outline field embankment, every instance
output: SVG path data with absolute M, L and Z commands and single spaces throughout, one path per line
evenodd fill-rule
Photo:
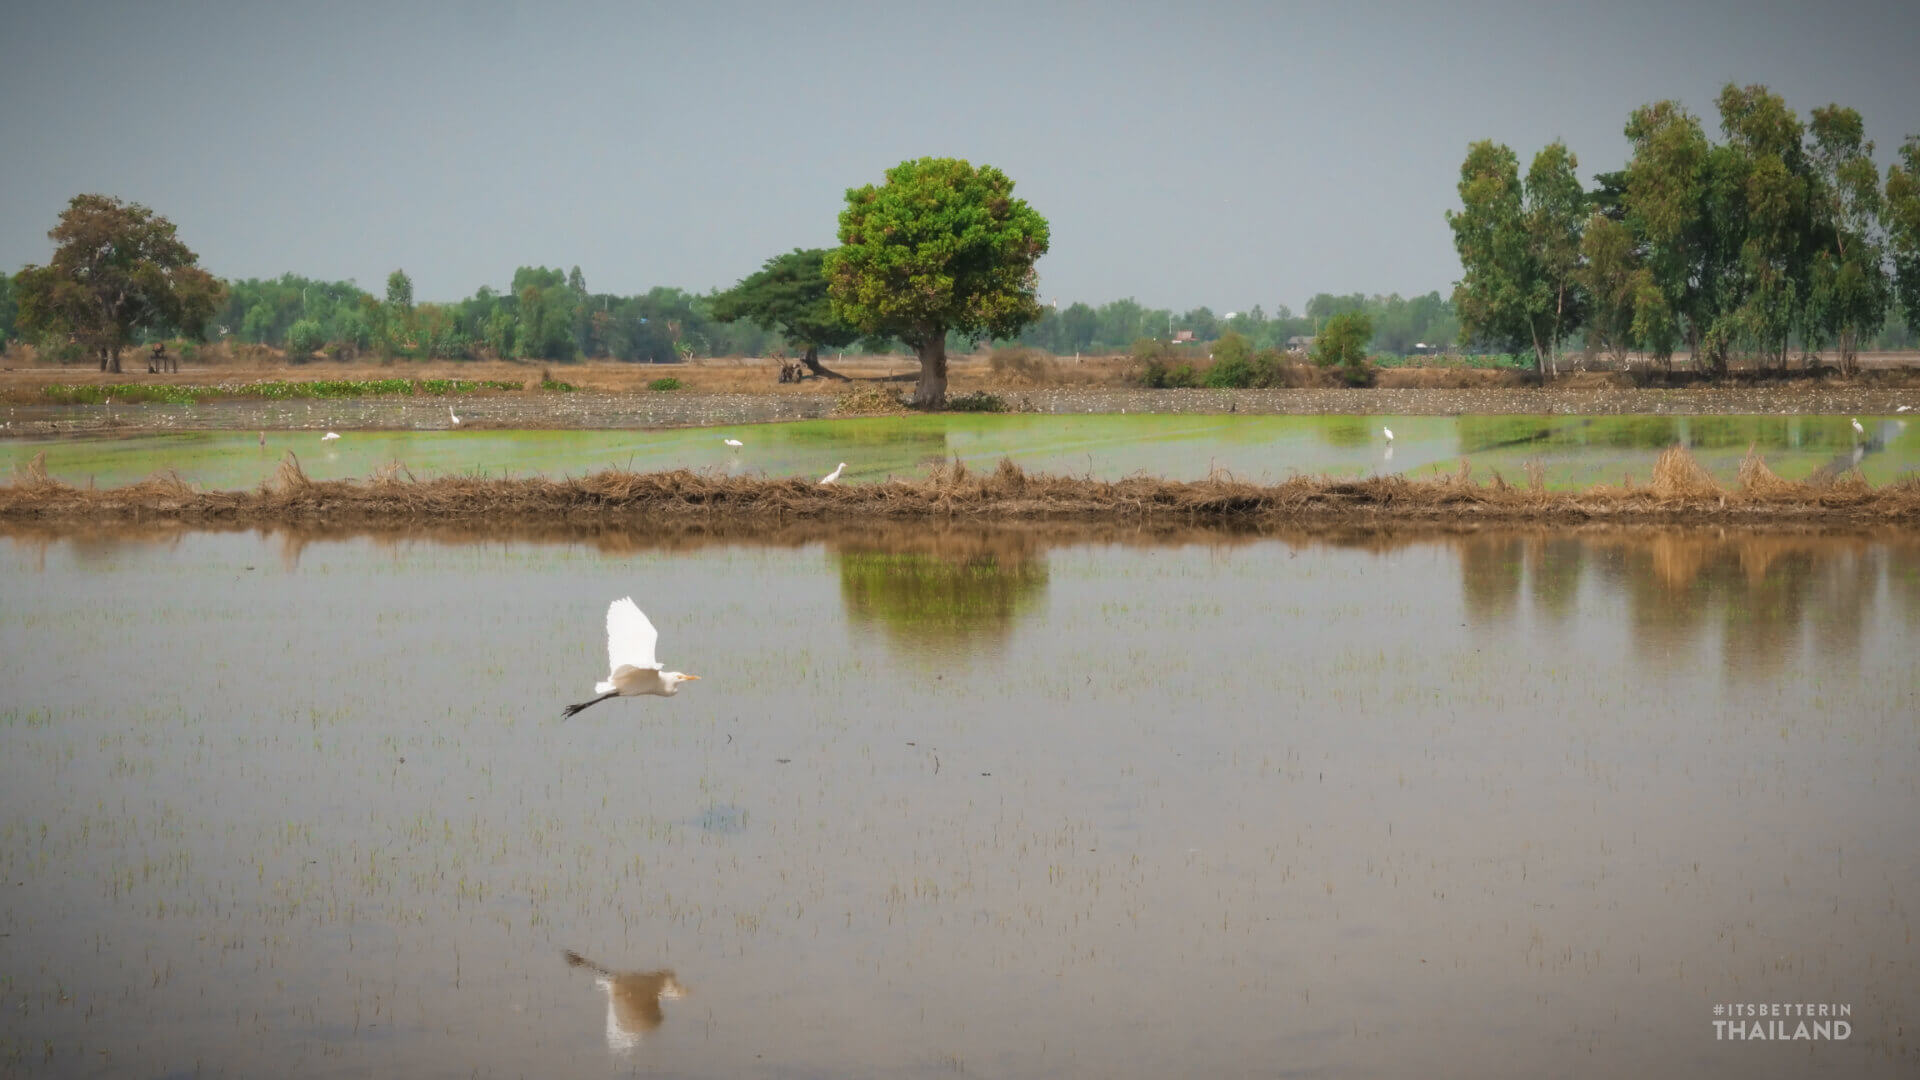
M 682 470 L 646 474 L 611 470 L 568 479 L 444 476 L 418 481 L 397 463 L 366 481 L 313 481 L 289 453 L 274 479 L 251 491 L 201 491 L 168 474 L 118 488 L 80 488 L 49 477 L 39 456 L 11 485 L 0 486 L 0 520 L 15 522 L 175 521 L 213 523 L 417 524 L 475 522 L 501 528 L 524 522 L 741 521 L 777 524 L 794 520 L 961 521 L 1062 520 L 1211 523 L 1519 523 L 1920 525 L 1920 482 L 1909 480 L 1874 488 L 1856 470 L 1802 482 L 1782 479 L 1750 453 L 1732 487 L 1722 487 L 1684 448 L 1663 452 L 1644 485 L 1631 478 L 1578 491 L 1548 491 L 1537 468 L 1518 485 L 1497 473 L 1478 481 L 1465 460 L 1456 473 L 1425 480 L 1394 476 L 1355 480 L 1297 477 L 1272 485 L 1251 484 L 1222 474 L 1195 483 L 1137 477 L 1113 482 L 1025 472 L 1005 459 L 993 472 L 970 472 L 957 462 L 935 467 L 924 477 L 826 486 L 809 480 L 732 477 Z

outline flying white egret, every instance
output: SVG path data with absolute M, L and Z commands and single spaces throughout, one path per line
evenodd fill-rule
M 841 462 L 832 472 L 818 482 L 822 485 L 830 485 L 837 482 L 846 466 L 846 462 Z
M 575 952 L 568 951 L 564 954 L 569 966 L 584 968 L 596 975 L 596 982 L 608 997 L 606 1036 L 609 1048 L 616 1051 L 630 1050 L 639 1044 L 646 1034 L 659 1028 L 664 1020 L 661 999 L 680 999 L 686 992 L 671 970 L 617 973 Z
M 700 676 L 661 670 L 662 666 L 655 658 L 657 631 L 631 598 L 627 597 L 610 603 L 607 616 L 608 651 L 610 671 L 609 679 L 596 684 L 595 690 L 601 696 L 564 708 L 564 715 L 569 717 L 594 704 L 616 696 L 675 696 L 681 682 L 698 680 Z
M 1907 405 L 1901 405 L 1897 407 L 1896 412 L 1903 413 L 1910 410 L 1911 406 Z
M 461 419 L 455 414 L 453 406 L 449 405 L 448 409 L 450 418 L 453 425 L 457 427 L 462 423 Z
M 1852 419 L 1851 425 L 1855 432 L 1859 434 L 1865 434 L 1866 430 L 1857 417 Z
M 1383 430 L 1386 440 L 1391 443 L 1394 439 L 1394 435 L 1390 428 L 1383 428 Z
M 740 440 L 733 438 L 727 438 L 723 440 L 726 446 L 738 449 L 744 445 Z
M 321 441 L 330 441 L 339 439 L 341 437 L 336 433 L 329 431 L 323 435 Z

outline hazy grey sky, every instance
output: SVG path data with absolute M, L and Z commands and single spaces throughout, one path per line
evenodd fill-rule
M 388 270 L 406 268 L 421 299 L 452 299 L 507 282 L 517 264 L 580 265 L 595 292 L 727 286 L 780 250 L 832 244 L 844 194 L 904 158 L 941 154 L 999 166 L 1052 225 L 1052 253 L 1041 262 L 1042 297 L 1097 302 L 1130 295 L 1153 306 L 1300 307 L 1313 292 L 1446 292 L 1459 270 L 1444 220 L 1467 143 L 1493 137 L 1527 157 L 1550 139 L 1564 137 L 1589 175 L 1625 160 L 1624 120 L 1636 104 L 1676 96 L 1718 128 L 1711 100 L 1724 81 L 1767 82 L 1801 114 L 1833 100 L 1861 110 L 1884 163 L 1904 135 L 1920 130 L 1920 4 L 989 4 L 985 3 L 433 4 L 4 3 L 0 5 L 0 268 L 47 259 L 46 232 L 72 194 L 97 191 L 145 203 L 174 220 L 209 270 L 230 278 L 295 272 L 379 288 Z

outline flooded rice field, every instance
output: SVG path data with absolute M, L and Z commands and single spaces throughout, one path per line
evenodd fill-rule
M 212 489 L 250 489 L 269 477 L 289 449 L 313 479 L 361 478 L 396 460 L 420 477 L 454 473 L 571 476 L 617 466 L 631 470 L 710 469 L 737 475 L 820 476 L 846 461 L 845 479 L 855 482 L 921 474 L 930 462 L 955 459 L 983 468 L 1009 457 L 1028 471 L 1114 479 L 1136 474 L 1195 481 L 1221 468 L 1247 480 L 1277 482 L 1296 474 L 1348 476 L 1453 472 L 1462 458 L 1518 481 L 1531 463 L 1541 464 L 1549 488 L 1573 488 L 1647 478 L 1660 451 L 1681 444 L 1721 481 L 1730 483 L 1750 445 L 1790 481 L 1858 467 L 1875 486 L 1910 476 L 1920 465 L 1920 429 L 1901 416 L 1851 418 L 1846 416 L 1373 416 L 1093 415 L 1075 417 L 952 414 L 642 430 L 510 430 L 350 431 L 325 442 L 310 431 L 235 432 L 213 431 L 123 437 L 35 438 L 0 441 L 0 463 L 15 470 L 43 450 L 50 474 L 68 483 L 119 486 L 171 468 L 187 481 Z
M 1621 532 L 1313 537 L 858 529 L 703 542 L 617 535 L 447 544 L 424 537 L 160 530 L 0 530 L 0 1073 L 29 1076 L 353 1076 L 1486 1075 L 1909 1076 L 1917 1066 L 1920 783 L 1920 537 Z M 630 594 L 654 619 L 665 666 L 703 676 L 672 698 L 617 699 L 562 721 L 604 675 L 607 602 Z M 1716 1004 L 1844 1005 L 1847 1038 L 1779 1043 L 1716 1039 Z

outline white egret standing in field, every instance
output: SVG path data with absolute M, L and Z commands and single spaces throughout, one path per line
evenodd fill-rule
M 1383 428 L 1383 432 L 1386 440 L 1390 443 L 1395 439 L 1394 435 L 1390 428 Z
M 612 697 L 649 695 L 674 696 L 681 682 L 698 680 L 700 676 L 661 670 L 662 666 L 655 658 L 657 631 L 631 598 L 627 597 L 610 603 L 607 616 L 607 630 L 610 673 L 608 680 L 596 684 L 595 690 L 600 696 L 564 708 L 564 715 L 570 717 L 592 705 Z
M 617 973 L 575 952 L 568 951 L 564 954 L 569 966 L 587 969 L 595 975 L 597 984 L 608 996 L 606 1036 L 610 1050 L 621 1051 L 634 1049 L 646 1034 L 659 1028 L 664 1020 L 660 1000 L 681 998 L 686 992 L 671 970 Z
M 846 466 L 846 462 L 841 462 L 832 472 L 818 482 L 822 485 L 831 485 L 837 482 Z
M 322 437 L 321 441 L 325 442 L 339 439 L 341 437 L 338 434 L 328 430 Z
M 448 409 L 451 422 L 456 428 L 462 423 L 461 419 L 455 414 L 453 406 L 449 405 Z
M 1851 425 L 1854 431 L 1858 434 L 1864 435 L 1867 431 L 1856 416 L 1851 421 Z
M 734 438 L 726 438 L 724 441 L 725 445 L 735 449 L 741 448 L 743 445 L 742 441 Z

